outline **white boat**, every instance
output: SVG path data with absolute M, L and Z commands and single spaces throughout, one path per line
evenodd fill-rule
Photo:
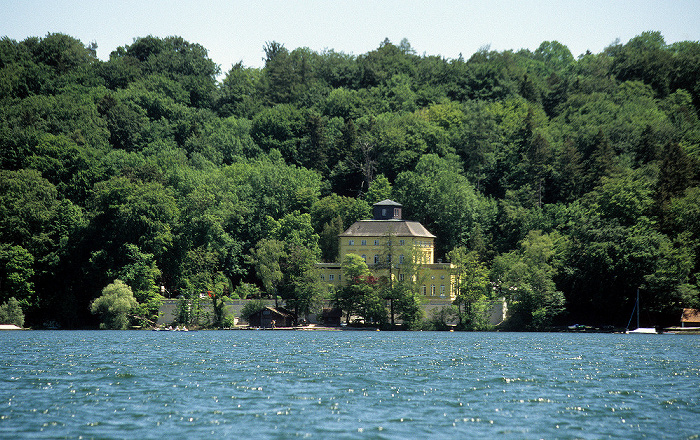
M 632 314 L 628 323 L 627 330 L 624 332 L 627 334 L 656 334 L 658 333 L 655 328 L 645 327 L 639 327 L 639 315 L 640 311 L 639 302 L 639 287 L 637 290 L 637 296 L 635 306 L 633 309 Z M 631 322 L 636 309 L 637 317 L 637 328 L 633 330 L 629 330 L 629 325 Z
M 657 332 L 655 328 L 651 328 L 639 327 L 633 330 L 627 330 L 626 333 L 631 334 L 656 334 Z

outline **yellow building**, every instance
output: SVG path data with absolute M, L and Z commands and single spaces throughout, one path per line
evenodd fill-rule
M 401 282 L 405 276 L 414 276 L 420 292 L 427 298 L 454 300 L 455 288 L 450 263 L 434 262 L 434 241 L 436 237 L 425 228 L 420 222 L 402 220 L 402 205 L 390 200 L 384 200 L 373 205 L 373 219 L 357 221 L 339 236 L 339 262 L 348 254 L 356 254 L 363 258 L 376 277 L 386 276 Z M 341 263 L 319 263 L 321 280 L 336 288 L 343 284 Z M 409 261 L 417 262 L 417 274 L 408 274 Z

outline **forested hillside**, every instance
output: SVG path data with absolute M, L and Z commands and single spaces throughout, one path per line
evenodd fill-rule
M 0 42 L 0 305 L 15 296 L 25 310 L 27 326 L 54 321 L 67 328 L 96 325 L 89 304 L 116 278 L 131 286 L 143 317 L 153 313 L 161 294 L 195 296 L 202 292 L 232 296 L 281 288 L 265 274 L 264 256 L 278 257 L 276 269 L 294 285 L 296 272 L 308 274 L 313 261 L 335 259 L 337 233 L 357 219 L 369 216 L 371 204 L 388 197 L 404 204 L 404 218 L 420 221 L 437 236 L 437 259 L 458 247 L 474 252 L 491 279 L 485 294 L 504 295 L 513 303 L 514 325 L 524 329 L 562 323 L 626 325 L 639 286 L 647 324 L 677 324 L 682 307 L 698 306 L 700 252 L 700 42 L 666 44 L 661 34 L 650 32 L 577 59 L 560 42 L 543 42 L 537 50 L 493 52 L 487 48 L 459 60 L 419 54 L 406 42 L 383 41 L 376 50 L 360 55 L 287 48 L 279 42 L 266 43 L 263 69 L 236 65 L 223 75 L 202 46 L 177 37 L 137 39 L 113 52 L 107 62 L 97 59 L 94 48 L 64 34 Z

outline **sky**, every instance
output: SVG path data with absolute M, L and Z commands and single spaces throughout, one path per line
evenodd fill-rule
M 305 46 L 316 52 L 332 50 L 358 56 L 374 50 L 387 38 L 397 46 L 405 37 L 419 55 L 437 55 L 451 60 L 462 54 L 466 60 L 484 46 L 497 51 L 526 49 L 535 50 L 542 42 L 555 40 L 567 46 L 576 58 L 588 50 L 596 54 L 617 40 L 623 43 L 645 31 L 660 31 L 667 43 L 687 40 L 700 41 L 700 0 L 609 0 L 605 1 L 485 0 L 478 1 L 460 0 L 403 1 L 363 0 L 344 1 L 298 0 L 213 1 L 157 0 L 0 0 L 0 35 L 19 41 L 32 37 L 43 37 L 50 33 L 65 33 L 86 44 L 97 43 L 97 57 L 105 61 L 116 47 L 130 45 L 136 38 L 151 35 L 158 37 L 180 36 L 191 43 L 198 43 L 208 50 L 208 55 L 226 73 L 232 65 L 242 61 L 247 67 L 262 67 L 265 42 L 277 41 L 290 50 Z

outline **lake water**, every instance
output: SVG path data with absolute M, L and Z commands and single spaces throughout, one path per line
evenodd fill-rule
M 374 438 L 451 438 L 575 439 L 697 438 L 700 433 L 700 336 L 662 335 L 317 331 L 204 331 L 196 332 L 30 331 L 26 332 L 0 332 L 0 438 L 200 439 L 205 438 Z

